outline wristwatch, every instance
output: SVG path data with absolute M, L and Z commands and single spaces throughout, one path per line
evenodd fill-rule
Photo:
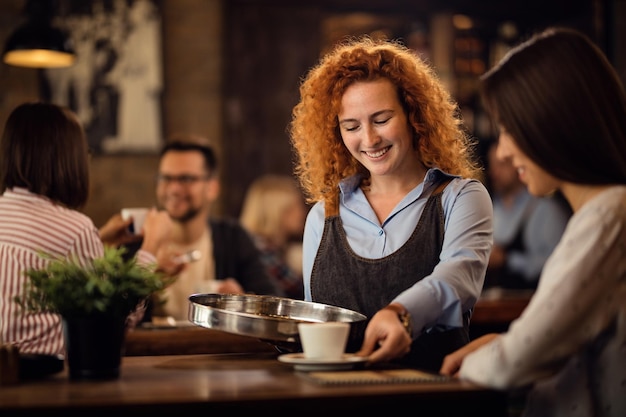
M 412 323 L 411 316 L 409 312 L 405 310 L 406 311 L 398 313 L 398 317 L 409 336 L 412 337 Z
M 384 307 L 393 311 L 397 314 L 400 321 L 410 337 L 412 337 L 412 322 L 410 313 L 403 307 L 399 304 L 392 304 Z

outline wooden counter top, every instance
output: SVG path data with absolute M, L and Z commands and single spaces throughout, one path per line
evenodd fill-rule
M 198 326 L 189 325 L 177 327 L 139 327 L 127 332 L 125 343 L 125 356 L 134 356 L 197 354 L 230 353 L 249 353 L 256 352 L 277 353 L 276 348 L 272 345 L 253 337 L 238 335 Z
M 525 292 L 518 294 L 504 294 L 498 297 L 484 297 L 479 299 L 476 304 L 471 319 L 473 323 L 487 324 L 498 323 L 509 323 L 519 317 L 528 304 L 533 294 Z
M 266 415 L 307 415 L 321 413 L 320 417 L 331 415 L 369 415 L 373 412 L 387 413 L 402 409 L 414 411 L 421 416 L 464 416 L 473 415 L 501 417 L 506 415 L 506 399 L 504 393 L 486 389 L 458 380 L 393 384 L 360 384 L 329 386 L 310 381 L 290 366 L 277 360 L 277 354 L 256 353 L 248 354 L 195 355 L 123 357 L 120 379 L 99 382 L 85 381 L 70 381 L 65 371 L 47 379 L 0 387 L 0 416 L 36 415 L 40 417 L 86 415 L 97 411 L 106 415 L 117 412 L 131 415 L 148 413 L 152 416 L 165 415 L 189 416 L 192 412 L 205 416 L 217 416 L 216 412 L 253 412 L 255 416 Z
M 176 326 L 155 326 L 137 327 L 127 333 L 125 345 L 125 356 L 172 355 L 234 353 L 250 353 L 254 352 L 271 353 L 277 353 L 277 349 L 273 345 L 253 337 L 238 335 L 194 325 L 189 324 Z M 522 313 L 532 296 L 532 292 L 495 289 L 487 290 L 476 303 L 470 323 L 470 332 L 473 339 L 485 333 L 506 331 L 508 325 Z
M 470 322 L 470 332 L 472 339 L 486 333 L 495 332 L 502 332 L 507 330 L 510 323 L 520 316 L 530 301 L 534 292 L 525 290 L 505 290 L 498 288 L 493 288 L 484 292 L 475 305 L 474 309 Z

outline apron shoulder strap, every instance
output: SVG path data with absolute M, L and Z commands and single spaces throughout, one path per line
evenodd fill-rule
M 436 195 L 442 193 L 443 191 L 452 180 L 453 179 L 450 178 L 443 180 L 436 188 L 432 193 L 431 195 Z

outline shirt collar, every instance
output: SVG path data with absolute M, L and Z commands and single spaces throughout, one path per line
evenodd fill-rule
M 417 186 L 418 190 L 421 186 L 420 195 L 425 190 L 430 189 L 432 185 L 440 182 L 445 178 L 456 178 L 460 176 L 447 173 L 440 169 L 435 167 L 436 168 L 430 168 L 426 173 L 424 182 Z M 361 182 L 362 176 L 361 174 L 356 174 L 340 181 L 339 186 L 340 192 L 343 198 L 347 198 L 359 188 Z

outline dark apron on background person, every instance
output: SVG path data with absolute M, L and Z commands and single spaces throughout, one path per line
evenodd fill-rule
M 373 315 L 392 301 L 396 296 L 430 274 L 439 261 L 444 239 L 444 219 L 441 195 L 449 180 L 439 184 L 426 203 L 424 210 L 412 234 L 404 245 L 395 252 L 381 259 L 368 259 L 355 254 L 350 247 L 339 214 L 338 205 L 326 208 L 326 216 L 323 234 L 313 267 L 310 282 L 313 302 L 343 307 L 366 315 L 368 319 L 354 328 L 347 348 L 347 352 L 354 352 L 360 349 L 367 324 Z M 413 341 L 410 353 L 398 360 L 402 365 L 438 372 L 444 356 L 469 343 L 469 312 L 463 316 L 464 327 L 445 330 L 434 328 L 428 333 L 424 333 Z

